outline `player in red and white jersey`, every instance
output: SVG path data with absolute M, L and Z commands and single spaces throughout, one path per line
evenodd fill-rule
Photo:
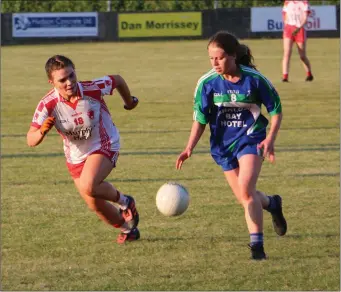
M 304 27 L 308 19 L 308 16 L 311 12 L 310 6 L 308 1 L 285 1 L 282 12 L 284 25 L 283 36 L 283 45 L 284 51 L 282 63 L 282 74 L 283 72 L 282 81 L 284 82 L 288 82 L 289 66 L 293 43 L 295 42 L 297 46 L 299 55 L 303 63 L 304 68 L 306 72 L 306 81 L 313 81 L 313 76 L 311 70 L 311 66 L 306 54 L 306 43 L 307 39 L 306 35 L 306 31 Z
M 60 55 L 56 55 L 48 59 L 45 68 L 49 82 L 54 88 L 40 100 L 34 114 L 32 122 L 27 135 L 27 144 L 32 147 L 39 145 L 45 138 L 50 129 L 54 126 L 63 139 L 65 157 L 68 169 L 79 192 L 91 210 L 95 211 L 101 220 L 113 226 L 122 229 L 116 242 L 121 243 L 138 239 L 140 235 L 137 225 L 139 220 L 139 215 L 136 209 L 134 197 L 121 194 L 110 182 L 104 181 L 116 165 L 120 148 L 120 136 L 107 107 L 103 97 L 107 95 L 111 95 L 116 87 L 124 102 L 124 108 L 130 110 L 136 107 L 138 103 L 138 98 L 132 96 L 125 80 L 119 75 L 110 75 L 90 81 L 77 81 L 74 63 L 67 57 Z M 119 211 L 111 203 L 119 204 Z
M 76 101 L 72 103 L 62 97 L 56 88 L 50 91 L 41 101 L 38 105 L 33 118 L 32 126 L 39 129 L 45 120 L 50 116 L 56 117 L 55 124 L 56 129 L 63 138 L 65 156 L 68 164 L 72 167 L 72 165 L 82 163 L 92 152 L 100 150 L 109 154 L 111 152 L 118 152 L 120 147 L 119 134 L 113 122 L 102 95 L 110 94 L 115 86 L 115 80 L 113 76 L 105 76 L 103 78 L 89 82 L 79 82 L 76 84 L 77 88 Z

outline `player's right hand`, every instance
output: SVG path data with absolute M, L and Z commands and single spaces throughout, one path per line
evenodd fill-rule
M 179 156 L 176 161 L 176 169 L 181 169 L 183 162 L 189 158 L 191 156 L 192 152 L 191 150 L 187 150 L 187 149 L 183 151 Z
M 53 117 L 48 117 L 43 123 L 40 129 L 40 131 L 42 135 L 46 135 L 54 125 L 55 123 L 55 118 Z
M 135 108 L 138 104 L 139 101 L 137 97 L 133 96 L 132 97 L 132 104 L 130 106 L 126 105 L 124 105 L 124 109 L 127 110 L 131 110 Z

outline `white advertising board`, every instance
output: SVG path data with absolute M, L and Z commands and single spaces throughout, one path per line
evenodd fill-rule
M 64 37 L 87 36 L 98 36 L 98 12 L 81 13 L 14 13 L 12 16 L 12 37 Z
M 282 11 L 282 7 L 252 7 L 251 10 L 251 32 L 275 32 L 283 30 Z M 336 11 L 336 6 L 311 6 L 311 12 L 306 23 L 305 27 L 308 31 L 310 30 L 314 31 L 323 30 L 337 30 Z

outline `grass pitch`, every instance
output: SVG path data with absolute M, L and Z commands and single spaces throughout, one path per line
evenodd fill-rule
M 265 213 L 265 247 L 269 260 L 261 262 L 250 262 L 247 246 L 249 239 L 242 208 L 238 205 L 219 168 L 210 157 L 207 129 L 190 160 L 186 161 L 182 171 L 175 171 L 175 160 L 186 145 L 192 121 L 193 92 L 198 78 L 210 69 L 205 41 L 144 42 L 136 43 L 96 43 L 2 47 L 1 122 L 2 126 L 1 201 L 1 274 L 2 290 L 247 290 L 340 290 L 339 248 L 340 244 L 339 159 L 339 104 L 339 39 L 308 39 L 308 56 L 312 64 L 315 80 L 311 83 L 304 82 L 305 74 L 295 50 L 292 57 L 289 84 L 281 84 L 281 64 L 282 40 L 245 40 L 251 47 L 259 70 L 273 82 L 282 99 L 284 118 L 276 145 L 276 164 L 264 163 L 257 189 L 282 195 L 285 213 L 288 223 L 288 234 L 280 239 L 272 229 L 270 214 Z M 105 98 L 121 134 L 122 150 L 117 167 L 108 178 L 120 190 L 135 196 L 140 214 L 141 241 L 119 247 L 115 242 L 118 231 L 100 222 L 80 198 L 66 169 L 61 140 L 54 129 L 43 143 L 34 149 L 26 146 L 26 134 L 37 103 L 49 89 L 44 70 L 46 59 L 55 54 L 65 54 L 75 62 L 79 80 L 87 80 L 109 74 L 121 74 L 131 87 L 132 93 L 140 98 L 140 104 L 134 111 L 126 112 L 118 94 Z M 184 215 L 174 218 L 163 217 L 156 209 L 155 198 L 158 188 L 167 181 L 177 181 L 185 185 L 191 196 L 190 207 Z

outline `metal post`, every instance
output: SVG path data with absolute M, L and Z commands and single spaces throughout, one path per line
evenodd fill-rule
M 219 0 L 214 0 L 214 9 L 217 9 L 219 4 Z
M 111 0 L 107 0 L 107 12 L 110 12 L 111 10 L 112 4 L 111 6 L 112 2 L 111 4 L 112 1 Z

